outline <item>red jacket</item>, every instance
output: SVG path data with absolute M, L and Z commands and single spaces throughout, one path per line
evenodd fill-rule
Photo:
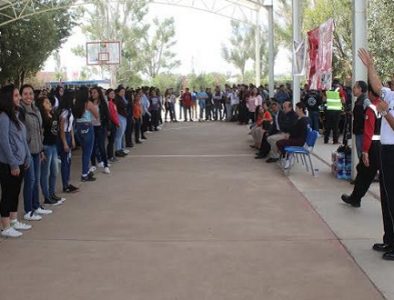
M 372 138 L 374 134 L 375 130 L 375 126 L 376 116 L 375 112 L 369 106 L 366 110 L 365 115 L 364 125 L 363 140 L 362 152 L 364 152 L 368 153 L 371 145 L 372 143 Z M 376 105 L 380 102 L 380 98 L 376 98 L 372 100 L 372 105 Z
M 111 122 L 117 127 L 120 127 L 120 123 L 118 115 L 117 110 L 116 104 L 114 103 L 114 99 L 109 99 L 108 103 L 110 118 Z
M 192 96 L 190 92 L 186 92 L 182 95 L 183 105 L 183 106 L 188 108 L 191 107 L 192 103 Z

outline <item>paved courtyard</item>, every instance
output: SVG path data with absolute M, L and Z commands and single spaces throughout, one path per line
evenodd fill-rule
M 315 209 L 295 185 L 294 180 L 305 187 L 321 178 L 295 172 L 295 179 L 291 181 L 280 172 L 277 165 L 254 161 L 245 127 L 226 123 L 169 123 L 160 133 L 151 133 L 144 144 L 132 150 L 129 156 L 113 166 L 111 175 L 98 174 L 96 183 L 81 183 L 81 192 L 67 197 L 65 205 L 54 209 L 54 214 L 33 225 L 33 229 L 18 240 L 0 240 L 0 264 L 3 272 L 0 278 L 0 299 L 54 299 L 58 300 L 83 299 L 179 300 L 326 299 L 383 299 L 382 295 Z M 74 158 L 74 175 L 77 180 L 80 159 L 77 152 Z

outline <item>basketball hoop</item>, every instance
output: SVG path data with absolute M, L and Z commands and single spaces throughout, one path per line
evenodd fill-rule
M 87 65 L 91 66 L 98 65 L 102 66 L 105 65 L 116 65 L 120 64 L 120 57 L 121 53 L 120 46 L 120 41 L 99 41 L 95 42 L 86 42 L 86 59 Z

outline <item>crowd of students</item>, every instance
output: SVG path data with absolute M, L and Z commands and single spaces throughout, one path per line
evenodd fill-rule
M 19 89 L 13 85 L 3 86 L 0 91 L 0 178 L 1 192 L 0 211 L 2 227 L 1 235 L 5 237 L 21 237 L 22 231 L 32 229 L 31 225 L 18 220 L 18 200 L 23 185 L 24 214 L 23 219 L 27 221 L 38 221 L 53 212 L 47 205 L 56 206 L 63 204 L 66 199 L 57 195 L 56 185 L 59 161 L 61 174 L 63 193 L 76 193 L 79 189 L 70 182 L 71 174 L 72 150 L 80 146 L 82 154 L 81 182 L 92 182 L 96 180 L 94 173 L 100 167 L 104 174 L 110 174 L 111 164 L 128 155 L 130 148 L 146 139 L 146 132 L 160 130 L 161 116 L 164 102 L 158 89 L 146 87 L 134 90 L 120 86 L 115 90 L 111 89 L 105 90 L 99 87 L 90 88 L 83 86 L 75 90 L 65 89 L 59 85 L 54 91 L 36 90 L 30 85 L 26 84 Z M 171 99 L 171 92 L 167 91 L 166 98 Z
M 2 235 L 8 237 L 17 237 L 23 234 L 19 231 L 31 229 L 31 225 L 17 219 L 18 197 L 23 183 L 24 214 L 23 219 L 27 221 L 38 221 L 53 211 L 43 205 L 57 206 L 63 204 L 65 199 L 57 194 L 56 185 L 59 162 L 63 193 L 73 193 L 78 191 L 77 187 L 70 182 L 72 151 L 78 145 L 81 150 L 81 182 L 92 182 L 96 180 L 94 173 L 99 167 L 104 174 L 111 174 L 111 164 L 128 155 L 129 148 L 146 140 L 146 131 L 159 131 L 161 123 L 169 121 L 230 121 L 242 124 L 252 124 L 250 133 L 255 141 L 252 147 L 259 149 L 256 158 L 268 158 L 267 162 L 273 162 L 278 160 L 285 146 L 292 145 L 303 146 L 306 138 L 306 127 L 310 122 L 305 114 L 306 108 L 305 102 L 299 102 L 294 109 L 291 100 L 292 95 L 290 87 L 282 85 L 278 87 L 274 98 L 269 98 L 267 86 L 243 85 L 225 85 L 223 89 L 219 87 L 191 91 L 187 88 L 178 95 L 170 88 L 162 94 L 159 89 L 152 87 L 145 87 L 134 90 L 121 85 L 114 90 L 97 87 L 89 88 L 83 86 L 75 90 L 65 89 L 59 85 L 54 91 L 42 90 L 34 90 L 31 85 L 26 84 L 19 89 L 12 85 L 4 86 L 0 92 L 0 126 L 1 130 L 0 157 L 0 181 L 2 189 L 0 208 L 3 231 Z

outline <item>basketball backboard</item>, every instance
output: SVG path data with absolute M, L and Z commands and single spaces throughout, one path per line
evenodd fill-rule
M 93 42 L 86 42 L 86 53 L 87 65 L 115 65 L 120 64 L 120 58 L 121 54 L 120 43 L 119 41 L 97 41 Z

